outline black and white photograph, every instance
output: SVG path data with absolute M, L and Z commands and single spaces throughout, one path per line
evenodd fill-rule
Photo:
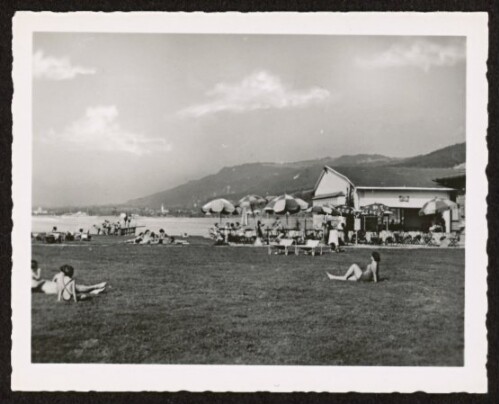
M 240 15 L 236 13 L 177 15 L 173 13 L 117 15 L 18 13 L 14 20 L 14 125 L 13 386 L 23 390 L 56 390 L 371 391 L 486 392 L 486 223 L 485 219 L 487 100 L 486 83 L 487 19 L 483 14 L 375 15 L 292 14 Z M 116 380 L 99 380 L 100 372 L 114 372 Z M 31 292 L 27 288 L 27 264 L 31 266 Z

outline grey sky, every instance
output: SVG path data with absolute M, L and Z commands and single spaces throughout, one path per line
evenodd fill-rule
M 412 37 L 217 35 L 36 33 L 34 37 L 33 62 L 33 203 L 45 205 L 106 203 L 118 202 L 159 191 L 215 172 L 224 166 L 260 161 L 291 161 L 361 153 L 378 153 L 394 156 L 408 156 L 426 152 L 465 140 L 465 39 L 453 37 Z

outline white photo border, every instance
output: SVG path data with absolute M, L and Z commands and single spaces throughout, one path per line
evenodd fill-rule
M 488 13 L 435 12 L 431 13 L 389 12 L 375 13 L 334 13 L 328 12 L 306 13 L 211 13 L 120 12 L 108 13 L 81 12 L 65 13 L 35 12 L 17 12 L 13 19 L 13 136 L 12 169 L 13 173 L 12 292 L 12 390 L 23 391 L 178 391 L 250 392 L 259 391 L 282 392 L 414 392 L 443 393 L 458 392 L 487 393 L 487 333 L 486 324 L 487 302 L 487 240 L 486 201 L 488 184 L 485 172 L 488 159 L 486 139 L 488 90 L 486 67 L 488 48 Z M 32 64 L 32 37 L 34 32 L 163 33 L 291 34 L 310 35 L 394 35 L 465 36 L 467 42 L 466 97 L 467 214 L 465 268 L 465 330 L 464 367 L 245 366 L 225 365 L 125 365 L 103 364 L 31 364 L 31 295 L 27 268 L 30 264 L 32 137 Z

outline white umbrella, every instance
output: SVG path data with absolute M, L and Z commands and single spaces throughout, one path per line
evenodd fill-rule
M 235 206 L 229 201 L 225 199 L 221 198 L 220 199 L 216 199 L 209 202 L 202 206 L 201 210 L 205 213 L 211 213 L 211 214 L 215 213 L 219 214 L 221 222 L 221 218 L 222 214 L 232 214 L 235 210 Z
M 447 199 L 437 197 L 425 203 L 419 212 L 420 216 L 426 215 L 430 215 L 444 212 L 451 209 L 455 209 L 458 205 L 456 203 Z

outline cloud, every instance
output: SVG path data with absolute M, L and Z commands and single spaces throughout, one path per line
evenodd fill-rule
M 96 69 L 85 67 L 72 65 L 69 58 L 66 57 L 58 58 L 51 56 L 45 56 L 42 50 L 38 50 L 33 57 L 33 74 L 35 78 L 40 79 L 56 80 L 56 81 L 73 79 L 78 75 L 91 75 L 96 73 Z
M 466 51 L 464 45 L 455 43 L 447 44 L 440 44 L 424 40 L 420 40 L 410 43 L 398 43 L 393 45 L 385 51 L 367 59 L 357 59 L 357 65 L 366 68 L 386 68 L 412 66 L 427 71 L 433 66 L 453 66 L 459 62 L 464 61 L 466 56 Z
M 84 116 L 69 125 L 61 132 L 50 131 L 43 139 L 47 142 L 57 143 L 66 142 L 72 144 L 81 149 L 114 152 L 125 152 L 137 155 L 142 155 L 162 151 L 171 151 L 172 147 L 164 138 L 153 138 L 147 137 L 141 134 L 137 134 L 123 130 L 117 120 L 119 113 L 115 105 L 110 106 L 97 106 L 87 108 Z
M 239 83 L 218 83 L 214 88 L 207 92 L 207 96 L 211 99 L 207 102 L 191 106 L 179 112 L 180 116 L 191 117 L 199 117 L 224 111 L 240 113 L 242 112 L 266 109 L 281 109 L 305 106 L 314 103 L 322 102 L 330 97 L 329 91 L 321 88 L 315 87 L 304 90 L 293 90 L 286 87 L 279 78 L 265 71 L 260 71 L 246 77 Z

